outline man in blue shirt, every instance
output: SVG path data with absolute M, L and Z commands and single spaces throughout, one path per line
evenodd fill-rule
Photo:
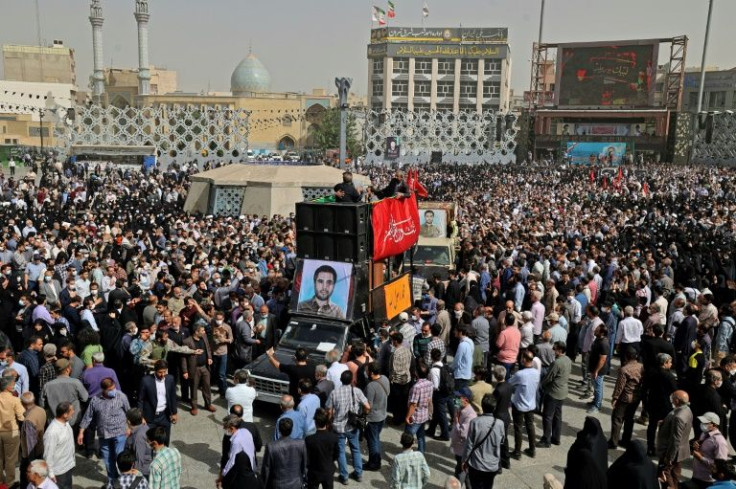
M 473 364 L 473 354 L 475 346 L 473 342 L 468 336 L 467 326 L 463 325 L 459 325 L 455 331 L 456 337 L 458 340 L 458 345 L 452 367 L 455 386 L 455 390 L 459 390 L 468 385 L 473 376 L 472 370 Z
M 294 398 L 290 395 L 283 395 L 280 402 L 282 414 L 276 421 L 275 426 L 273 440 L 275 441 L 280 439 L 281 435 L 280 436 L 279 426 L 282 419 L 287 418 L 291 419 L 293 426 L 290 438 L 295 440 L 304 439 L 304 425 L 303 414 L 294 409 Z
M 310 379 L 304 378 L 299 381 L 298 388 L 300 396 L 300 401 L 297 410 L 302 416 L 303 420 L 303 437 L 316 433 L 317 429 L 315 424 L 314 417 L 316 411 L 320 406 L 320 397 L 312 393 L 313 389 L 313 383 Z M 292 431 L 292 437 L 294 436 Z
M 511 402 L 513 423 L 514 427 L 515 449 L 511 456 L 517 460 L 521 458 L 522 435 L 522 422 L 525 424 L 528 438 L 529 448 L 523 452 L 531 458 L 535 458 L 535 437 L 534 414 L 536 407 L 536 397 L 540 379 L 540 372 L 533 367 L 534 354 L 530 351 L 525 351 L 522 356 L 522 369 L 509 379 L 509 384 L 514 387 L 514 391 Z

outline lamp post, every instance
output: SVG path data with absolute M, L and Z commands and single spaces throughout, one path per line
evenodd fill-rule
M 43 158 L 44 152 L 44 132 L 43 119 L 45 114 L 45 110 L 43 109 L 39 109 L 40 125 L 40 137 L 41 153 Z
M 344 78 L 335 78 L 335 84 L 338 90 L 340 114 L 340 137 L 339 156 L 340 160 L 339 165 L 339 169 L 346 169 L 346 139 L 347 123 L 348 93 L 352 83 L 352 79 L 342 77 Z
M 538 44 L 541 45 L 542 41 L 543 30 L 544 14 L 545 4 L 545 0 L 541 0 L 540 21 L 539 25 Z
M 711 22 L 714 0 L 709 0 L 709 6 L 707 18 L 706 29 L 703 47 L 703 50 L 701 66 L 700 81 L 698 95 L 697 110 L 697 114 L 701 113 L 704 93 L 705 76 L 707 52 L 710 32 Z
M 709 0 L 709 4 L 703 50 L 701 65 L 700 80 L 698 92 L 698 97 L 696 110 L 693 121 L 692 130 L 692 135 L 690 155 L 690 161 L 692 162 L 695 157 L 695 145 L 697 134 L 696 130 L 699 126 L 700 121 L 704 95 L 705 75 L 707 55 L 707 51 L 710 33 L 711 22 L 714 0 Z

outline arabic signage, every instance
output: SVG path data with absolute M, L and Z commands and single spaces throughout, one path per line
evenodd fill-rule
M 506 43 L 508 39 L 508 28 L 465 28 L 397 27 L 386 27 L 371 30 L 371 43 L 396 42 L 413 43 L 417 42 L 450 43 L 470 42 L 477 43 Z
M 402 312 L 407 310 L 411 307 L 413 300 L 409 273 L 406 273 L 393 280 L 378 287 L 372 291 L 373 314 L 375 320 L 393 319 Z
M 373 260 L 378 261 L 402 253 L 412 247 L 418 240 L 420 224 L 416 196 L 412 195 L 411 197 L 401 198 L 387 198 L 373 204 L 372 216 L 373 230 Z
M 490 46 L 486 45 L 434 44 L 385 44 L 381 45 L 368 45 L 368 57 L 381 57 L 385 56 L 392 57 L 435 58 L 440 58 L 444 57 L 453 58 L 495 58 L 502 59 L 507 56 L 507 47 L 503 45 Z
M 624 43 L 563 44 L 558 47 L 558 58 L 556 92 L 557 105 L 561 107 L 638 107 L 653 106 L 658 54 L 658 41 L 629 41 Z

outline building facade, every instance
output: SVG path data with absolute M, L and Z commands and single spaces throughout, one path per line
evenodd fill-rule
M 139 81 L 138 77 L 139 73 L 138 69 L 105 68 L 104 71 L 105 87 L 108 103 L 120 107 L 135 105 L 135 99 L 139 94 Z M 178 88 L 176 71 L 158 68 L 151 66 L 149 70 L 150 78 L 150 95 L 166 94 L 176 92 Z
M 511 58 L 507 28 L 416 28 L 382 27 L 371 30 L 371 41 L 367 48 L 368 66 L 368 90 L 369 106 L 374 110 L 402 109 L 412 111 L 426 110 L 449 111 L 477 111 L 494 110 L 505 112 L 509 109 L 510 97 Z
M 74 50 L 64 46 L 63 41 L 54 41 L 51 46 L 2 45 L 4 79 L 9 81 L 70 84 L 76 86 L 76 67 L 74 55 Z
M 707 111 L 717 111 L 732 110 L 736 109 L 736 67 L 728 70 L 706 70 L 702 110 Z M 683 99 L 683 110 L 694 113 L 697 109 L 697 105 L 701 74 L 698 69 L 697 71 L 688 71 L 685 76 Z

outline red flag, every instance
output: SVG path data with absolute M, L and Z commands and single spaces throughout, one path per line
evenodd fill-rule
M 406 182 L 407 188 L 411 191 L 413 191 L 415 187 L 414 171 L 410 168 L 407 172 L 406 177 Z
M 602 187 L 605 191 L 606 190 L 608 185 L 608 181 L 607 176 L 604 176 L 603 179 L 602 183 Z
M 595 173 L 593 169 L 591 168 L 589 176 L 590 182 L 590 183 L 594 183 L 595 179 Z
M 619 166 L 618 174 L 616 178 L 616 187 L 619 188 L 620 188 L 622 179 L 623 177 L 622 167 Z
M 389 198 L 381 200 L 373 205 L 372 214 L 373 236 L 373 259 L 377 261 L 406 251 L 418 241 L 420 224 L 416 195 L 404 198 Z
M 649 196 L 649 191 L 650 191 L 649 187 L 648 182 L 645 181 L 643 184 L 642 189 L 643 195 L 647 197 Z
M 412 182 L 413 184 L 412 190 L 416 192 L 419 197 L 428 198 L 428 192 L 425 186 L 420 182 L 418 173 L 418 169 L 414 169 L 413 180 Z

